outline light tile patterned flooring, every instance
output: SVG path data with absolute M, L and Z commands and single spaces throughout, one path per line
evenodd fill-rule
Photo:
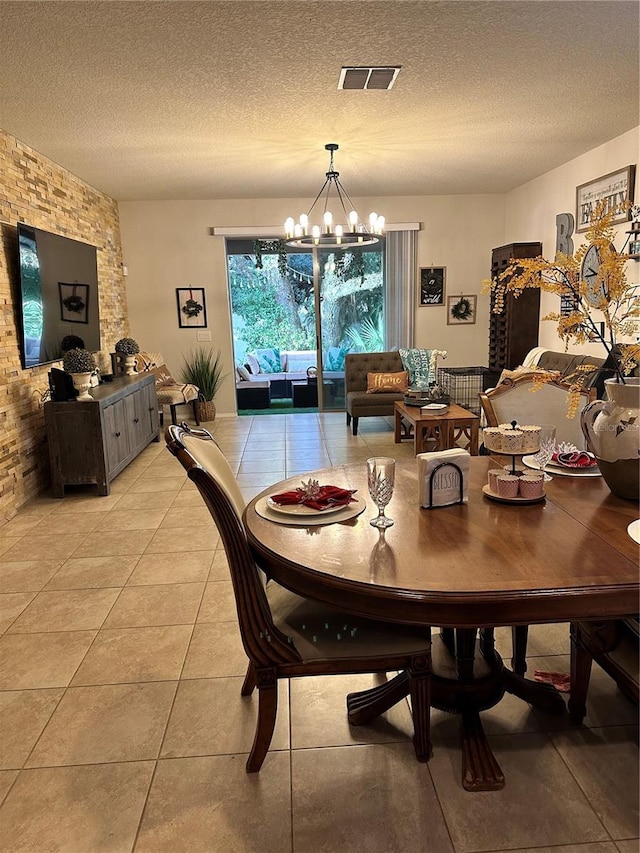
M 116 479 L 111 497 L 99 498 L 83 487 L 61 500 L 44 496 L 28 504 L 0 532 L 0 851 L 74 852 L 255 851 L 262 853 L 393 853 L 521 850 L 572 853 L 638 853 L 638 712 L 597 666 L 592 677 L 588 716 L 582 728 L 539 713 L 510 695 L 483 717 L 491 743 L 508 779 L 504 791 L 470 795 L 461 788 L 458 720 L 441 712 L 433 711 L 434 757 L 427 766 L 414 761 L 408 705 L 400 704 L 370 727 L 349 729 L 345 715 L 344 694 L 373 682 L 368 676 L 301 679 L 281 686 L 280 712 L 271 750 L 259 775 L 246 776 L 243 765 L 253 737 L 256 697 L 241 699 L 240 688 L 246 665 L 237 630 L 230 581 L 217 533 L 197 493 L 162 444 L 153 444 Z M 248 498 L 282 477 L 337 463 L 363 460 L 376 451 L 411 457 L 411 444 L 394 445 L 390 421 L 364 418 L 357 439 L 346 428 L 343 414 L 299 415 L 217 420 L 213 428 Z M 562 625 L 532 628 L 529 644 L 529 668 L 568 671 L 568 629 Z M 510 657 L 510 632 L 497 630 L 499 651 Z

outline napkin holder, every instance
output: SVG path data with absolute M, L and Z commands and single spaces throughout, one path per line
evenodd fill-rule
M 449 450 L 418 454 L 419 503 L 422 508 L 433 508 L 468 502 L 469 469 L 470 457 L 468 452 L 458 448 Z

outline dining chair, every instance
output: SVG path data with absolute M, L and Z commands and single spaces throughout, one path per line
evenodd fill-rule
M 571 719 L 574 723 L 580 724 L 586 715 L 586 702 L 593 659 L 615 680 L 620 690 L 637 705 L 639 701 L 640 666 L 639 659 L 640 627 L 638 617 L 631 616 L 624 619 L 572 623 L 570 628 L 571 642 L 571 678 L 568 708 Z
M 581 411 L 597 396 L 594 388 L 580 390 L 577 410 L 572 418 L 567 418 L 567 407 L 570 385 L 560 379 L 550 379 L 535 390 L 535 373 L 524 373 L 518 376 L 503 379 L 496 387 L 479 393 L 480 401 L 488 426 L 496 426 L 501 423 L 509 423 L 514 420 L 521 424 L 556 424 L 556 442 L 569 442 L 581 449 L 586 447 L 581 425 Z M 512 669 L 519 675 L 525 676 L 526 668 L 526 652 L 529 626 L 512 627 Z
M 556 424 L 557 442 L 570 442 L 580 449 L 585 449 L 585 440 L 581 426 L 581 412 L 589 402 L 595 399 L 595 389 L 582 389 L 579 393 L 579 400 L 576 412 L 571 418 L 567 417 L 567 404 L 570 385 L 561 379 L 550 379 L 536 388 L 535 373 L 524 373 L 513 378 L 505 378 L 494 388 L 479 393 L 480 401 L 489 427 L 515 420 L 520 424 Z
M 341 674 L 380 673 L 402 670 L 408 673 L 414 731 L 413 742 L 417 760 L 427 762 L 431 755 L 430 727 L 431 653 L 430 627 L 393 624 L 353 616 L 316 601 L 298 596 L 266 577 L 253 558 L 242 519 L 246 502 L 228 462 L 210 432 L 181 424 L 168 426 L 165 432 L 167 447 L 184 467 L 190 480 L 196 485 L 219 531 L 230 570 L 242 643 L 249 662 L 241 693 L 246 698 L 258 687 L 258 718 L 254 741 L 246 765 L 247 772 L 259 772 L 269 748 L 277 716 L 278 680 L 296 677 Z M 349 721 L 357 725 L 360 721 L 357 706 L 349 711 Z

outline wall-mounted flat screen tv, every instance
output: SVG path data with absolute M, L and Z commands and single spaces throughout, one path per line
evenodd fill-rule
M 63 351 L 62 342 L 65 337 L 76 336 L 88 351 L 100 350 L 100 336 L 97 261 L 97 250 L 94 246 L 32 227 L 18 222 L 22 348 L 22 362 L 25 369 L 59 360 Z

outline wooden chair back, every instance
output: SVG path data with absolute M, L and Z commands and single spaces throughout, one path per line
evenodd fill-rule
M 524 374 L 514 378 L 506 378 L 494 388 L 480 393 L 480 402 L 489 426 L 496 426 L 501 423 L 509 423 L 514 420 L 521 424 L 555 424 L 557 429 L 556 437 L 558 442 L 570 442 L 581 449 L 585 449 L 585 439 L 582 432 L 580 415 L 585 406 L 595 398 L 595 389 L 581 390 L 578 408 L 573 418 L 567 418 L 569 384 L 559 379 L 548 380 L 536 390 L 533 374 Z
M 204 429 L 196 430 L 180 425 L 170 425 L 164 433 L 169 451 L 183 464 L 189 478 L 197 487 L 219 531 L 225 551 L 231 575 L 242 642 L 249 660 L 258 668 L 301 660 L 293 644 L 275 627 L 265 592 L 265 576 L 256 565 L 249 548 L 242 519 L 245 503 L 240 489 L 228 462 L 210 433 Z

